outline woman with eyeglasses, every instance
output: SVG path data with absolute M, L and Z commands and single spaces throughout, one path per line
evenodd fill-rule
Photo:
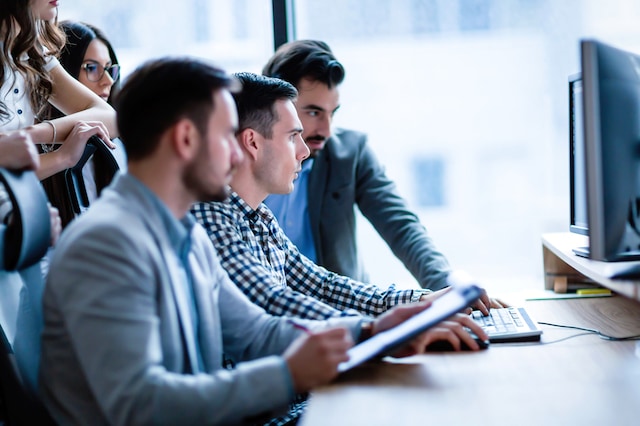
M 120 68 L 114 49 L 103 32 L 94 26 L 86 23 L 66 20 L 60 22 L 59 27 L 66 35 L 66 43 L 61 51 L 59 59 L 61 64 L 69 74 L 105 101 L 110 104 L 119 87 L 120 79 Z M 103 188 L 110 183 L 114 175 L 114 171 L 106 154 L 98 151 L 91 158 L 82 169 L 82 173 L 89 203 L 93 202 L 100 194 Z M 77 215 L 71 206 L 63 172 L 43 181 L 43 185 L 51 202 L 59 210 L 63 228 Z M 127 167 L 123 148 L 117 139 L 115 139 L 116 147 L 111 153 L 116 159 L 121 168 Z M 59 117 L 64 114 L 52 107 L 47 114 L 49 118 Z
M 60 62 L 67 72 L 107 102 L 111 103 L 112 95 L 119 89 L 120 77 L 120 66 L 113 47 L 101 30 L 87 23 L 68 21 L 62 21 L 59 26 L 65 32 L 67 40 L 60 56 Z
M 19 129 L 25 130 L 36 144 L 62 144 L 58 150 L 40 155 L 40 165 L 37 170 L 38 177 L 42 179 L 77 163 L 90 136 L 97 135 L 107 140 L 117 135 L 117 130 L 114 110 L 97 96 L 69 75 L 60 64 L 56 57 L 64 44 L 64 36 L 56 25 L 58 0 L 1 0 L 0 5 L 0 135 Z M 43 120 L 43 109 L 50 104 L 64 112 L 65 116 L 49 120 Z M 115 146 L 109 141 L 110 147 Z

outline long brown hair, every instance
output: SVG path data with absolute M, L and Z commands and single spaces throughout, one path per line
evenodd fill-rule
M 58 56 L 65 41 L 64 33 L 57 28 L 57 15 L 54 22 L 45 21 L 38 19 L 34 16 L 31 6 L 31 0 L 1 0 L 0 5 L 0 33 L 3 37 L 0 52 L 0 80 L 0 84 L 11 84 L 12 76 L 6 76 L 4 63 L 12 73 L 18 72 L 24 76 L 26 88 L 33 111 L 37 115 L 46 104 L 53 90 L 53 84 L 51 78 L 45 68 L 48 56 Z M 0 118 L 8 118 L 10 113 L 4 102 L 0 98 Z M 29 57 L 27 61 L 21 60 L 25 55 Z
M 114 65 L 119 63 L 113 47 L 103 32 L 94 26 L 81 22 L 67 20 L 59 22 L 58 27 L 65 33 L 66 42 L 59 56 L 60 63 L 71 76 L 78 80 L 81 72 L 81 66 L 90 43 L 96 39 L 104 43 L 108 50 L 111 61 Z M 58 209 L 63 229 L 77 216 L 73 210 L 66 185 L 65 170 L 41 181 L 46 193 L 52 205 Z M 114 175 L 111 160 L 103 151 L 96 151 L 92 158 L 94 170 L 94 179 L 98 197 L 104 188 L 110 184 Z M 64 114 L 48 103 L 39 118 L 43 120 L 51 120 L 64 116 Z M 112 87 L 108 103 L 110 104 L 119 86 L 120 77 L 117 78 Z M 41 147 L 39 152 L 44 152 Z

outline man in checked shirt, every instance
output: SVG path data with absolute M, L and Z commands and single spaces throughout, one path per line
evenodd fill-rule
M 234 95 L 239 114 L 239 129 L 236 135 L 245 158 L 232 179 L 230 197 L 225 201 L 194 204 L 191 211 L 207 231 L 230 278 L 252 301 L 274 315 L 313 319 L 326 319 L 338 316 L 362 315 L 374 317 L 397 305 L 437 297 L 439 293 L 421 289 L 398 289 L 392 284 L 385 289 L 372 284 L 362 283 L 326 270 L 302 255 L 282 231 L 270 210 L 262 203 L 269 194 L 291 192 L 303 160 L 308 157 L 309 151 L 302 138 L 302 125 L 297 115 L 294 104 L 298 93 L 295 87 L 282 80 L 249 73 L 239 73 L 235 75 L 243 85 L 242 91 Z M 466 326 L 483 339 L 486 335 L 468 316 L 460 314 L 430 331 L 429 341 L 448 340 L 457 351 L 463 342 L 473 351 L 481 348 L 465 329 Z M 475 306 L 487 315 L 490 298 L 485 293 Z

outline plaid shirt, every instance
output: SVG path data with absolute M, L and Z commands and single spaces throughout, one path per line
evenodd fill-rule
M 225 202 L 197 203 L 192 208 L 192 212 L 207 231 L 217 251 L 222 264 L 233 282 L 254 302 L 273 315 L 297 317 L 311 319 L 326 319 L 330 317 L 361 314 L 376 316 L 396 305 L 418 300 L 421 295 L 430 292 L 426 290 L 399 290 L 392 284 L 385 291 L 372 284 L 365 284 L 331 272 L 317 265 L 301 254 L 280 228 L 277 221 L 269 209 L 263 203 L 254 211 L 234 191 Z

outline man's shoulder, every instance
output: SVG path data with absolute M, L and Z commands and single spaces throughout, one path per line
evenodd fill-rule
M 333 133 L 331 138 L 329 139 L 328 143 L 335 143 L 339 144 L 344 143 L 351 143 L 355 142 L 362 143 L 367 143 L 367 134 L 363 132 L 357 130 L 342 128 L 336 128 Z
M 154 234 L 144 221 L 138 209 L 137 214 L 122 204 L 95 203 L 88 211 L 72 221 L 64 231 L 55 246 L 52 255 L 49 276 L 56 289 L 64 289 L 78 280 L 89 280 L 88 275 L 99 275 L 103 271 L 113 271 L 123 262 L 132 262 L 150 268 L 149 259 L 155 256 L 158 236 Z
M 161 232 L 163 228 L 158 210 L 136 185 L 121 176 L 111 186 L 107 187 L 87 211 L 72 221 L 62 234 L 58 245 L 64 245 L 66 241 L 72 240 L 71 245 L 80 244 L 81 240 L 86 239 L 88 244 L 103 242 L 117 245 L 119 241 L 136 240 L 144 239 L 144 235 L 148 234 L 151 238 L 155 238 L 153 234 Z
M 350 129 L 338 128 L 333 133 L 331 137 L 327 141 L 325 148 L 321 152 L 326 154 L 330 159 L 331 157 L 346 158 L 352 156 L 356 156 L 362 151 L 367 148 L 367 137 L 366 133 Z
M 373 152 L 367 141 L 367 134 L 362 132 L 348 129 L 338 128 L 327 141 L 325 148 L 320 151 L 317 157 L 317 163 L 322 163 L 331 164 L 330 168 L 344 169 L 347 173 L 360 165 L 363 159 L 372 156 Z
M 143 215 L 140 209 L 122 199 L 115 197 L 108 197 L 97 201 L 88 211 L 72 221 L 63 233 L 57 246 L 60 250 L 84 244 L 91 244 L 102 241 L 111 243 L 134 236 L 139 237 L 145 230 Z

